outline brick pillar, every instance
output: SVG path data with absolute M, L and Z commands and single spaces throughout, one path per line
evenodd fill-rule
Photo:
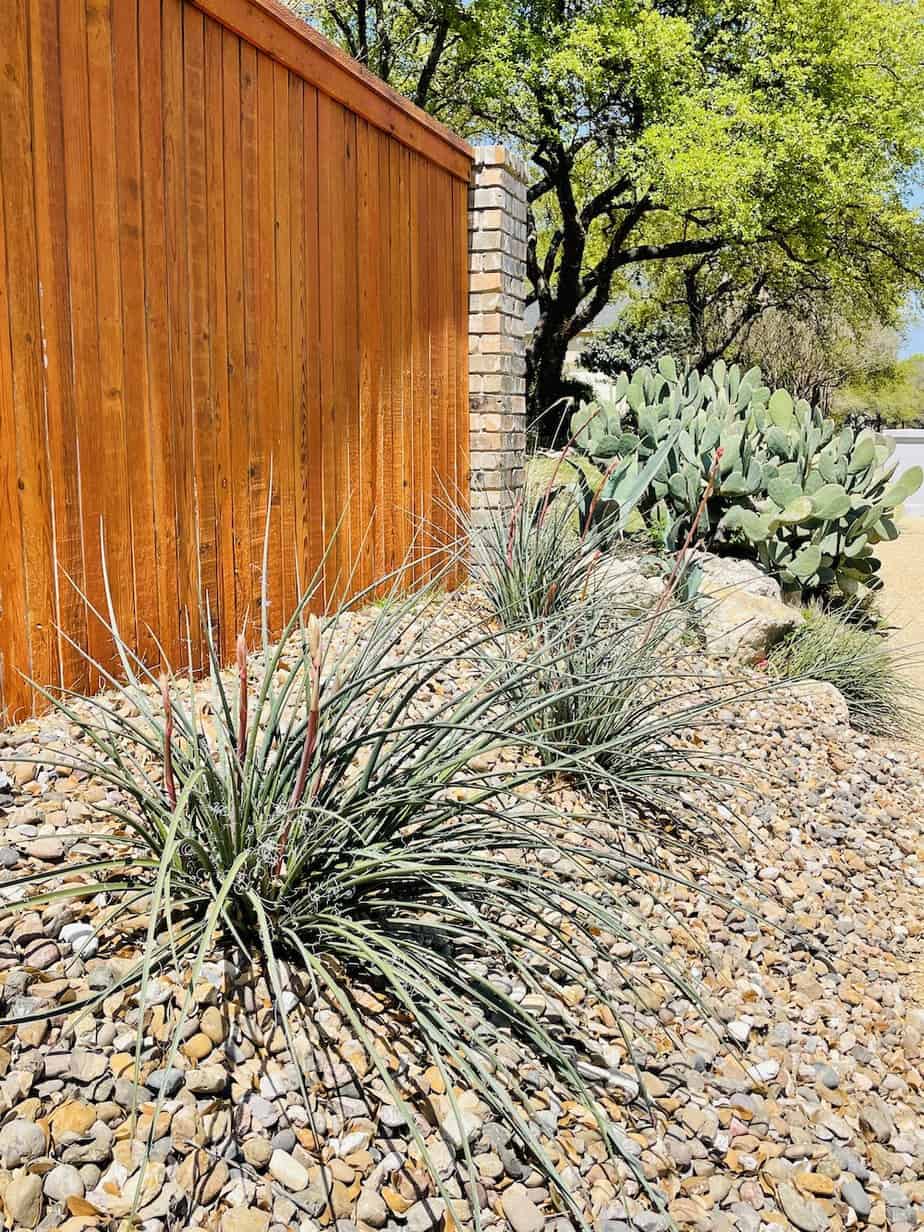
M 525 164 L 502 146 L 477 146 L 469 199 L 469 248 L 470 270 L 469 322 L 469 368 L 472 525 L 486 525 L 490 509 L 512 504 L 523 485 L 526 439 L 524 300 L 526 273 L 526 204 L 527 174 Z

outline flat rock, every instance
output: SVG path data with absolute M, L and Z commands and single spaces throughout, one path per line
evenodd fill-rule
M 16 1119 L 3 1126 L 0 1130 L 0 1164 L 4 1168 L 11 1170 L 31 1162 L 44 1154 L 46 1145 L 45 1135 L 40 1127 L 32 1121 L 21 1119 Z
M 269 1161 L 269 1171 L 274 1179 L 291 1191 L 297 1192 L 307 1188 L 310 1180 L 308 1171 L 292 1155 L 280 1150 L 274 1150 Z
M 792 1183 L 783 1180 L 777 1188 L 777 1195 L 782 1209 L 789 1221 L 802 1232 L 823 1232 L 828 1227 L 829 1221 L 827 1214 L 819 1202 L 802 1196 Z
M 4 1193 L 3 1198 L 6 1209 L 12 1219 L 14 1226 L 30 1229 L 35 1228 L 41 1219 L 43 1208 L 42 1179 L 38 1175 L 28 1173 L 16 1177 L 10 1182 Z
M 531 1199 L 524 1185 L 515 1183 L 503 1192 L 501 1201 L 504 1215 L 515 1232 L 540 1232 L 544 1228 L 545 1220 L 541 1212 Z

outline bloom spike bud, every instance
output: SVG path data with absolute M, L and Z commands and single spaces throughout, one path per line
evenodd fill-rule
M 320 623 L 316 615 L 313 613 L 309 615 L 308 624 L 308 632 L 309 650 L 312 660 L 316 662 L 320 656 L 320 635 L 321 637 Z
M 160 676 L 161 697 L 165 712 L 164 751 L 164 783 L 165 793 L 172 809 L 176 809 L 177 797 L 173 772 L 172 755 L 173 715 L 166 673 Z
M 237 755 L 239 763 L 243 764 L 246 752 L 247 734 L 247 659 L 248 651 L 245 637 L 242 632 L 237 639 L 236 654 L 239 682 L 239 694 L 237 746 Z

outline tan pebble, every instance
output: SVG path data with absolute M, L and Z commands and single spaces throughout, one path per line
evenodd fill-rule
M 212 1040 L 202 1032 L 198 1032 L 182 1045 L 182 1052 L 192 1060 L 202 1060 L 211 1053 L 213 1046 Z
M 115 1078 L 119 1078 L 134 1066 L 135 1059 L 134 1055 L 129 1053 L 114 1053 L 110 1060 L 110 1067 Z
M 381 1191 L 382 1196 L 387 1205 L 392 1213 L 398 1216 L 404 1215 L 413 1203 L 405 1198 L 395 1189 L 390 1186 L 384 1186 Z
M 833 1196 L 835 1189 L 834 1181 L 828 1176 L 815 1172 L 808 1172 L 802 1171 L 796 1173 L 794 1177 L 795 1184 L 801 1191 L 815 1196 L 826 1197 Z
M 80 1101 L 68 1101 L 55 1110 L 52 1114 L 50 1120 L 52 1137 L 59 1143 L 65 1134 L 81 1135 L 85 1134 L 97 1120 L 97 1114 L 95 1109 L 89 1105 Z
M 214 1006 L 208 1006 L 200 1017 L 200 1030 L 214 1044 L 221 1044 L 227 1036 L 228 1027 L 225 1019 L 220 1010 Z
M 38 1047 L 45 1039 L 49 1030 L 49 1021 L 45 1019 L 23 1024 L 17 1028 L 16 1035 L 20 1042 L 29 1047 Z
M 355 1175 L 354 1169 L 347 1165 L 345 1161 L 341 1159 L 333 1159 L 329 1165 L 329 1169 L 333 1177 L 349 1186 L 353 1182 Z
M 240 1206 L 226 1211 L 221 1215 L 220 1232 L 266 1232 L 270 1225 L 270 1217 L 269 1213 L 250 1206 Z

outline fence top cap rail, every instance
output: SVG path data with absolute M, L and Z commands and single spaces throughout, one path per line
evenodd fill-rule
M 395 90 L 293 13 L 278 0 L 190 0 L 197 8 L 377 127 L 439 164 L 459 178 L 469 180 L 474 151 L 467 142 Z

